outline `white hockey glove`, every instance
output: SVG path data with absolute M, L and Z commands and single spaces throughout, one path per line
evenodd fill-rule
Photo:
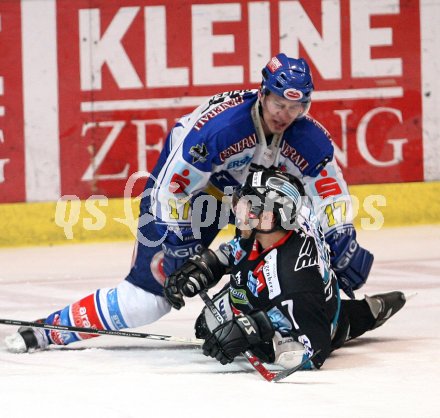
M 293 337 L 284 337 L 276 330 L 273 340 L 274 349 L 275 355 L 275 359 L 274 363 L 281 366 L 286 369 L 292 368 L 300 364 L 307 357 L 306 351 L 304 345 L 293 339 Z

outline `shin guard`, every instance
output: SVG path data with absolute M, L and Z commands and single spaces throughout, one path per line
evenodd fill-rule
M 64 308 L 49 315 L 45 321 L 45 323 L 57 325 L 63 325 L 79 327 L 85 327 L 99 329 L 110 329 L 104 318 L 100 313 L 100 308 L 99 297 L 100 289 L 94 293 Z M 65 345 L 82 340 L 97 336 L 83 333 L 77 333 L 55 330 L 51 330 L 47 332 L 50 341 L 54 344 L 61 345 Z

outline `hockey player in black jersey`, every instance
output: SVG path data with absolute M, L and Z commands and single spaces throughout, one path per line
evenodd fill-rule
M 217 308 L 229 319 L 220 326 L 209 310 L 204 309 L 196 322 L 196 336 L 205 340 L 203 347 L 204 354 L 215 358 L 223 364 L 229 363 L 246 350 L 250 350 L 263 361 L 280 365 L 286 368 L 294 367 L 318 351 L 317 355 L 307 363 L 306 368 L 320 368 L 332 351 L 342 346 L 345 341 L 355 338 L 381 325 L 405 305 L 404 293 L 398 291 L 366 297 L 362 300 L 341 300 L 336 277 L 330 266 L 330 254 L 318 221 L 306 199 L 301 181 L 291 175 L 273 170 L 263 170 L 249 174 L 244 184 L 235 190 L 232 205 L 236 219 L 237 235 L 230 243 L 221 245 L 217 251 L 206 249 L 199 254 L 190 258 L 181 268 L 167 278 L 165 285 L 165 296 L 174 308 L 179 309 L 185 304 L 184 297 L 191 297 L 217 284 L 224 274 L 230 273 L 230 283 L 214 298 Z

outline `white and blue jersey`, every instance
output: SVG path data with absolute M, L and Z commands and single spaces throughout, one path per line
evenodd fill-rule
M 136 261 L 128 280 L 145 289 L 160 294 L 161 288 L 144 286 L 144 278 L 152 275 L 139 264 L 149 264 L 156 253 L 161 251 L 161 244 L 164 240 L 175 245 L 185 244 L 194 240 L 192 209 L 194 201 L 201 194 L 210 194 L 221 200 L 223 193 L 230 194 L 234 187 L 244 182 L 251 166 L 275 167 L 301 178 L 307 194 L 311 198 L 325 233 L 338 225 L 351 222 L 351 202 L 346 184 L 339 168 L 333 158 L 334 150 L 329 133 L 309 115 L 296 120 L 281 134 L 266 139 L 261 122 L 258 90 L 241 90 L 216 95 L 189 114 L 179 119 L 169 134 L 156 166 L 147 182 L 141 205 L 141 219 L 139 232 L 158 244 L 142 250 L 139 244 L 137 250 L 143 253 Z M 215 224 L 207 231 L 202 231 L 202 243 L 206 246 L 213 240 L 219 229 Z M 151 268 L 155 273 L 158 266 L 154 262 Z
M 333 147 L 329 134 L 319 123 L 309 116 L 297 120 L 281 135 L 275 135 L 268 144 L 260 121 L 258 90 L 245 90 L 225 93 L 214 96 L 191 113 L 181 118 L 169 134 L 163 152 L 147 186 L 148 191 L 143 207 L 166 225 L 178 225 L 184 228 L 191 227 L 191 201 L 200 193 L 204 191 L 216 195 L 227 192 L 227 186 L 235 187 L 246 179 L 251 163 L 267 167 L 274 166 L 303 179 L 307 194 L 311 197 L 317 197 L 314 201 L 319 207 L 330 194 L 334 203 L 335 199 L 342 199 L 346 206 L 338 220 L 335 211 L 324 217 L 329 221 L 322 223 L 325 233 L 339 222 L 350 223 L 348 190 L 339 168 L 333 160 Z

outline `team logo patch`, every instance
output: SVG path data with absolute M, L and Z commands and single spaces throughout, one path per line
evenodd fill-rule
M 315 249 L 315 243 L 314 239 L 310 237 L 306 237 L 301 248 L 300 253 L 295 266 L 295 271 L 298 271 L 304 268 L 312 267 L 313 266 L 318 265 L 318 258 Z
M 283 94 L 286 99 L 295 101 L 299 100 L 303 98 L 303 93 L 300 91 L 296 89 L 292 88 L 287 88 L 289 89 L 284 90 Z
M 273 73 L 282 66 L 281 62 L 279 61 L 277 57 L 273 57 L 269 62 L 267 65 L 267 68 Z
M 187 168 L 180 173 L 174 173 L 171 179 L 171 181 L 169 187 L 169 191 L 174 194 L 179 194 L 184 192 L 186 188 L 190 183 L 191 181 L 188 177 L 190 173 L 190 172 Z
M 194 185 L 202 179 L 201 175 L 197 173 L 197 171 L 190 166 L 182 163 L 178 163 L 178 164 L 174 166 L 172 171 L 170 174 L 171 177 L 168 181 L 168 191 L 173 194 L 182 194 L 187 193 L 187 189 L 189 186 L 194 187 Z
M 206 146 L 203 142 L 203 144 L 198 144 L 190 148 L 189 154 L 193 157 L 192 163 L 194 164 L 200 161 L 201 163 L 205 163 L 207 159 L 205 158 L 210 154 L 207 150 Z

